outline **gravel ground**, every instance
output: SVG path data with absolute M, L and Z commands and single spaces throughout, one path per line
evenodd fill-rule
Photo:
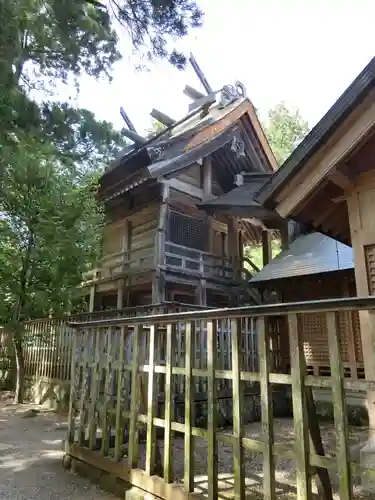
M 63 470 L 61 460 L 63 453 L 61 449 L 61 440 L 65 438 L 66 428 L 66 417 L 49 412 L 40 412 L 34 417 L 26 418 L 25 412 L 36 407 L 32 405 L 13 405 L 6 395 L 0 393 L 0 500 L 46 500 L 79 498 L 81 500 L 112 500 L 116 497 L 104 492 L 87 480 Z M 232 447 L 221 444 L 218 448 L 218 469 L 220 480 L 219 487 L 220 491 L 219 498 L 228 500 L 233 498 L 233 470 Z M 279 459 L 276 463 L 277 500 L 290 500 L 296 498 L 295 479 L 295 466 L 292 460 Z M 245 468 L 248 500 L 259 500 L 264 497 L 260 494 L 262 488 L 262 455 L 254 453 L 245 453 Z M 196 491 L 207 492 L 207 451 L 205 439 L 195 438 L 195 479 Z M 294 441 L 292 422 L 288 419 L 275 419 L 275 442 L 290 443 Z M 182 478 L 184 457 L 183 439 L 175 438 L 173 453 L 174 477 L 178 483 Z M 350 430 L 350 444 L 352 451 L 352 460 L 357 461 L 359 448 L 366 441 L 367 429 L 353 426 Z M 335 435 L 331 423 L 324 423 L 320 426 L 326 453 L 333 456 L 335 447 Z M 260 438 L 261 428 L 259 422 L 246 425 L 245 432 L 246 437 Z M 374 499 L 374 495 L 362 493 L 356 480 L 354 500 L 367 500 Z M 334 489 L 337 485 L 337 477 L 332 477 Z M 144 452 L 142 456 L 140 467 L 144 462 Z M 340 500 L 336 493 L 335 500 Z
M 52 413 L 39 413 L 36 417 L 25 418 L 24 411 L 36 407 L 31 405 L 14 406 L 3 394 L 0 403 L 0 500 L 56 500 L 60 499 L 101 500 L 114 500 L 113 496 L 105 493 L 85 479 L 64 471 L 62 467 L 61 460 L 63 454 L 61 450 L 61 440 L 65 438 L 66 418 Z

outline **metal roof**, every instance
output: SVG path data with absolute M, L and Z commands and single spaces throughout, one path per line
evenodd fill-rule
M 247 182 L 220 196 L 211 199 L 201 204 L 203 207 L 228 206 L 248 207 L 251 206 L 260 206 L 258 202 L 254 200 L 254 195 L 258 192 L 260 188 L 269 177 L 271 173 L 262 173 L 254 176 L 253 180 L 249 179 Z
M 331 135 L 364 98 L 375 86 L 375 56 L 317 124 L 310 132 L 273 176 L 261 189 L 256 197 L 257 201 L 268 208 L 274 208 L 274 204 L 272 198 L 293 176 L 295 172 L 301 168 L 314 154 L 324 142 L 326 142 Z
M 315 232 L 299 236 L 290 246 L 288 250 L 282 252 L 250 280 L 250 284 L 255 284 L 261 282 L 317 274 L 342 270 L 353 269 L 354 265 L 352 248 L 320 233 Z

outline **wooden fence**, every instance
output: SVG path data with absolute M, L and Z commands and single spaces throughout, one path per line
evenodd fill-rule
M 312 500 L 312 487 L 320 500 L 370 498 L 354 495 L 353 484 L 358 473 L 362 476 L 375 471 L 351 462 L 346 414 L 345 390 L 375 391 L 375 381 L 344 379 L 338 330 L 338 311 L 367 310 L 375 311 L 375 297 L 249 307 L 80 323 L 75 324 L 74 351 L 69 412 L 69 428 L 64 466 L 80 470 L 112 481 L 113 491 L 121 484 L 125 489 L 128 484 L 164 499 L 207 499 L 228 498 L 242 500 L 250 498 Z M 330 376 L 307 375 L 301 330 L 298 326 L 298 315 L 311 312 L 324 313 L 326 318 L 331 367 Z M 287 318 L 291 364 L 290 373 L 277 373 L 272 358 L 272 319 L 280 315 Z M 328 454 L 315 412 L 312 388 L 331 388 L 334 407 L 334 425 L 330 432 L 335 438 Z M 275 387 L 291 387 L 294 422 L 283 440 L 276 441 L 273 399 Z M 244 425 L 246 409 L 245 389 L 253 384 L 260 385 L 261 426 L 255 434 Z M 232 422 L 228 429 L 220 429 L 217 421 L 222 387 L 230 389 L 232 396 Z M 261 363 L 253 362 L 247 355 L 245 347 L 249 323 L 257 325 L 257 349 Z M 207 419 L 202 426 L 195 419 L 195 395 L 203 386 L 207 392 Z M 184 410 L 182 420 L 176 418 L 172 387 L 177 383 L 184 387 Z M 277 466 L 279 457 L 293 462 L 295 474 L 284 470 L 281 476 Z M 256 468 L 248 457 L 258 453 L 263 457 L 263 469 Z M 184 343 L 184 356 L 178 359 L 179 341 Z M 287 477 L 290 482 L 286 495 L 282 491 Z M 226 353 L 219 348 L 225 343 L 231 346 Z
M 161 304 L 131 307 L 121 310 L 111 310 L 88 313 L 61 318 L 48 318 L 30 321 L 25 324 L 24 341 L 25 376 L 29 379 L 50 381 L 69 382 L 71 377 L 71 361 L 74 330 L 70 325 L 71 322 L 109 319 L 114 318 L 124 318 L 154 314 L 202 309 L 199 306 L 174 302 L 169 302 Z M 11 389 L 13 381 L 9 374 L 14 363 L 14 359 L 10 335 L 4 327 L 1 331 L 0 374 L 7 374 L 6 383 L 4 378 L 1 389 Z M 242 350 L 247 353 L 248 362 L 247 369 L 255 369 L 258 361 L 257 350 L 256 323 L 251 320 L 246 323 L 247 335 L 244 336 Z M 222 369 L 227 369 L 230 363 L 231 355 L 230 331 L 227 326 L 223 324 L 217 339 Z M 184 324 L 176 325 L 175 336 L 176 336 L 174 357 L 181 364 L 185 354 L 185 338 L 186 334 Z M 207 345 L 206 334 L 200 335 L 197 330 L 195 354 L 198 363 L 203 367 Z M 184 390 L 183 377 L 179 376 L 174 380 L 173 393 L 176 400 L 183 398 Z M 165 331 L 159 337 L 158 360 L 159 364 L 166 364 Z M 125 344 L 124 358 L 125 362 L 130 363 L 132 358 L 133 334 L 131 333 Z M 121 328 L 113 328 L 112 346 L 117 352 L 120 348 L 121 338 Z M 197 383 L 197 394 L 205 393 L 207 389 L 206 385 L 202 380 Z M 225 391 L 229 388 L 224 381 L 220 390 Z M 131 387 L 131 383 L 129 379 L 125 385 L 128 391 Z M 145 353 L 148 348 L 146 340 L 143 348 Z M 92 342 L 89 336 L 85 341 Z M 105 337 L 104 334 L 101 343 Z

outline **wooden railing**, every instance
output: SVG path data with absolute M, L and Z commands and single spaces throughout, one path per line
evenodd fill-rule
M 164 499 L 221 498 L 259 498 L 262 492 L 265 499 L 290 498 L 305 500 L 312 498 L 312 487 L 320 499 L 333 499 L 332 491 L 342 499 L 351 499 L 357 475 L 375 471 L 350 461 L 345 391 L 375 391 L 375 380 L 344 379 L 338 324 L 338 312 L 370 310 L 370 317 L 374 319 L 375 297 L 369 297 L 259 306 L 79 323 L 71 325 L 76 329 L 72 373 L 66 467 L 74 457 L 75 471 L 83 463 L 91 467 L 131 483 L 142 490 Z M 331 368 L 331 376 L 308 376 L 306 370 L 299 314 L 322 313 L 326 319 Z M 272 320 L 279 316 L 287 318 L 291 368 L 290 373 L 277 373 L 273 359 Z M 286 436 L 276 436 L 273 407 L 276 387 L 292 389 L 293 423 Z M 319 428 L 312 393 L 313 388 L 331 388 L 334 413 L 333 428 Z M 246 401 L 247 384 L 260 384 L 261 430 L 244 425 L 244 417 L 248 408 Z M 230 389 L 232 397 L 231 422 L 227 429 L 218 426 L 222 382 Z M 257 323 L 257 348 L 261 362 L 252 363 L 244 351 L 246 324 Z M 200 425 L 196 418 L 195 394 L 200 388 L 196 381 L 203 383 L 207 393 L 205 423 Z M 172 389 L 175 377 L 180 377 L 184 390 L 184 409 L 181 421 L 176 416 Z M 295 462 L 296 479 L 287 471 L 278 469 L 278 457 Z M 263 472 L 244 458 L 246 453 L 263 454 Z M 184 343 L 184 359 L 176 360 L 176 341 L 179 337 Z M 222 334 L 229 351 L 223 362 L 219 339 Z M 203 359 L 196 355 L 197 345 L 205 345 Z M 287 497 L 281 494 L 287 485 Z M 162 451 L 158 448 L 164 435 Z M 207 463 L 206 473 L 202 464 Z
M 151 304 L 140 306 L 129 307 L 121 310 L 117 309 L 81 313 L 60 318 L 46 318 L 29 321 L 24 324 L 24 344 L 25 376 L 33 378 L 33 377 L 53 380 L 70 381 L 71 357 L 74 331 L 68 324 L 73 321 L 84 321 L 101 320 L 115 318 L 125 318 L 139 316 L 145 316 L 156 313 L 161 314 L 173 312 L 190 311 L 202 308 L 199 306 L 174 302 L 165 302 L 161 304 Z M 4 326 L 0 331 L 0 388 L 2 379 L 6 374 L 9 381 L 8 373 L 12 367 L 13 352 L 10 334 Z
M 226 280 L 231 280 L 241 271 L 237 268 L 239 263 L 234 263 L 229 257 L 217 255 L 183 246 L 167 241 L 165 245 L 164 262 L 161 264 L 168 268 L 182 271 L 187 274 L 203 275 L 205 278 L 214 277 Z M 106 255 L 102 258 L 97 268 L 92 270 L 85 274 L 84 279 L 84 284 L 95 279 L 104 279 L 135 271 L 152 269 L 156 267 L 155 252 L 157 245 L 156 243 L 136 249 L 123 252 L 118 252 Z
M 155 257 L 155 244 L 150 244 L 145 246 L 134 249 L 105 255 L 100 261 L 98 267 L 85 274 L 84 278 L 84 282 L 96 279 L 104 279 L 125 273 L 129 273 L 143 269 L 153 269 L 155 265 L 154 259 Z
M 210 253 L 186 247 L 167 241 L 165 244 L 165 264 L 168 268 L 181 270 L 185 273 L 196 274 L 206 277 L 214 277 L 228 279 L 233 279 L 234 274 L 232 262 L 228 257 L 215 255 Z

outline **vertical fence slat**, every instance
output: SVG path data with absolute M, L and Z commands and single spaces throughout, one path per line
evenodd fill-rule
M 184 483 L 185 489 L 189 492 L 194 492 L 194 439 L 192 435 L 192 431 L 194 414 L 193 408 L 194 402 L 194 386 L 192 374 L 193 362 L 193 356 L 195 341 L 195 323 L 191 322 L 186 323 L 185 338 L 185 425 L 184 448 L 185 455 L 184 464 Z
M 166 372 L 165 377 L 165 426 L 164 449 L 164 481 L 169 484 L 173 481 L 172 468 L 172 444 L 173 442 L 171 426 L 172 416 L 172 376 L 173 360 L 175 352 L 175 343 L 176 331 L 175 324 L 167 324 L 166 343 L 166 358 L 165 360 L 166 364 L 165 368 Z
M 122 452 L 124 429 L 124 421 L 122 417 L 122 399 L 123 393 L 124 371 L 125 340 L 128 336 L 128 326 L 122 326 L 120 335 L 119 350 L 118 366 L 117 375 L 116 408 L 116 412 L 115 455 L 115 460 L 118 461 L 122 458 Z
M 41 365 L 41 375 L 44 379 L 46 377 L 47 359 L 47 351 L 50 345 L 50 339 L 48 334 L 49 328 L 49 320 L 43 320 L 42 335 L 43 335 L 42 342 L 42 348 Z
M 308 424 L 305 399 L 305 385 L 304 381 L 305 377 L 303 344 L 302 337 L 299 331 L 297 314 L 288 314 L 291 367 L 292 389 L 293 411 L 293 416 L 295 436 L 296 469 L 297 495 L 298 500 L 311 500 L 311 494 L 309 456 L 309 439 Z
M 336 434 L 336 448 L 337 466 L 339 481 L 339 491 L 341 500 L 351 500 L 352 496 L 351 474 L 350 467 L 350 456 L 348 442 L 348 435 L 346 405 L 345 395 L 343 383 L 344 379 L 344 373 L 338 335 L 336 316 L 334 312 L 328 312 L 326 316 L 326 321 L 329 343 L 332 389 L 332 399 L 334 411 L 334 418 Z
M 233 319 L 231 323 L 232 361 L 232 376 L 233 392 L 232 396 L 233 418 L 233 433 L 234 437 L 233 452 L 234 482 L 234 499 L 239 500 L 245 499 L 245 483 L 244 474 L 243 451 L 242 443 L 243 431 L 242 415 L 243 409 L 243 385 L 240 378 L 240 363 L 241 341 L 241 320 Z
M 72 347 L 71 366 L 70 381 L 71 379 L 70 388 L 69 408 L 68 419 L 68 429 L 67 434 L 69 443 L 73 443 L 75 439 L 75 408 L 74 408 L 76 396 L 76 361 L 77 341 L 77 337 L 79 334 L 79 329 L 72 335 Z
M 275 500 L 276 496 L 275 487 L 275 467 L 273 451 L 274 438 L 273 419 L 272 394 L 269 381 L 270 365 L 270 337 L 269 333 L 268 320 L 263 317 L 258 318 L 259 338 L 260 375 L 261 405 L 262 439 L 264 445 L 263 462 L 263 472 L 264 478 L 263 482 L 264 492 L 264 498 L 268 500 Z
M 129 437 L 128 454 L 128 468 L 134 468 L 137 466 L 138 458 L 138 421 L 137 419 L 138 415 L 139 403 L 140 387 L 139 366 L 141 347 L 141 333 L 143 326 L 134 324 L 132 357 L 131 392 L 130 415 Z
M 89 335 L 89 331 L 86 327 L 83 332 L 83 347 L 84 345 L 82 357 L 80 361 L 80 369 L 82 373 L 82 383 L 80 391 L 80 398 L 79 421 L 79 433 L 78 442 L 82 447 L 85 437 L 85 420 L 87 409 L 87 403 L 86 399 L 88 391 L 88 353 Z
M 110 392 L 111 384 L 112 356 L 112 327 L 107 327 L 106 336 L 106 348 L 105 377 L 105 382 L 103 400 L 103 405 L 101 415 L 101 427 L 102 431 L 101 446 L 100 454 L 103 456 L 108 454 L 109 442 L 108 410 L 109 410 L 111 396 Z
M 89 443 L 89 448 L 94 449 L 96 442 L 96 409 L 98 402 L 98 395 L 100 375 L 100 358 L 101 354 L 100 349 L 100 337 L 101 331 L 100 326 L 98 329 L 94 329 L 93 335 L 94 349 L 94 362 L 92 366 L 91 374 L 90 403 L 88 414 Z
M 155 392 L 154 388 L 155 384 L 155 332 L 155 325 L 150 325 L 149 348 L 149 360 L 148 364 L 149 368 L 148 375 L 148 384 L 147 407 L 147 427 L 146 450 L 146 473 L 149 475 L 153 475 L 155 468 L 155 435 L 153 421 L 155 414 Z
M 216 429 L 217 426 L 216 421 L 216 395 L 215 372 L 217 333 L 216 322 L 209 320 L 207 323 L 207 394 L 208 434 L 208 454 L 207 458 L 208 474 L 208 500 L 216 500 L 218 496 L 218 459 L 217 452 Z M 204 333 L 202 328 L 202 334 Z

